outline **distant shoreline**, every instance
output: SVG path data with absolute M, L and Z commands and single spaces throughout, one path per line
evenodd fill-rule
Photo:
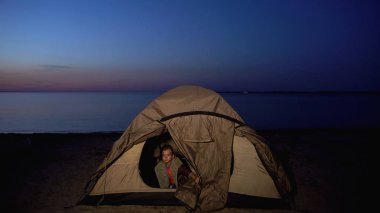
M 380 91 L 220 91 L 217 93 L 222 94 L 272 94 L 291 95 L 295 95 L 310 94 L 312 95 L 323 94 L 330 95 L 328 94 L 337 95 L 380 95 Z

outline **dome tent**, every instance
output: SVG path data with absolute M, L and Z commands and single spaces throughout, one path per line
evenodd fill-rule
M 243 120 L 225 100 L 218 94 L 211 90 L 197 86 L 180 86 L 168 91 L 155 99 L 140 113 L 136 117 L 118 140 L 114 144 L 111 150 L 87 184 L 84 195 L 78 204 L 146 204 L 159 205 L 184 204 L 193 209 L 198 208 L 203 211 L 208 211 L 220 209 L 227 205 L 232 206 L 239 206 L 243 203 L 266 202 L 283 204 L 284 199 L 291 200 L 292 186 L 281 164 L 275 157 L 263 138 L 258 135 L 253 129 L 244 124 Z M 170 137 L 177 153 L 183 156 L 189 166 L 200 178 L 200 182 L 194 186 L 183 185 L 176 190 L 159 188 L 147 182 L 141 171 L 141 164 L 147 146 L 159 142 L 155 139 L 164 136 Z

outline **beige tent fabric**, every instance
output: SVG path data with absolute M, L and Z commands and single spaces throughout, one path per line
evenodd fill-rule
M 243 137 L 235 136 L 233 144 L 233 155 L 234 161 L 233 172 L 230 179 L 229 192 L 254 196 L 264 197 L 271 198 L 281 198 L 272 179 L 266 170 L 259 157 L 254 146 L 247 138 Z
M 197 206 L 203 211 L 209 211 L 223 208 L 227 201 L 232 152 L 232 146 L 234 131 L 234 123 L 225 119 L 213 116 L 203 115 L 188 116 L 173 118 L 166 123 L 170 133 L 181 152 L 183 154 L 200 177 L 201 181 L 200 185 L 196 186 L 200 188 L 200 191 L 196 188 L 189 190 L 179 188 L 176 193 L 176 197 L 193 208 Z
M 286 174 L 284 169 L 280 163 L 275 157 L 268 146 L 263 138 L 256 133 L 256 131 L 247 126 L 242 126 L 235 129 L 235 135 L 245 137 L 254 145 L 260 159 L 265 167 L 268 173 L 272 178 L 282 198 L 286 199 L 290 199 L 290 197 L 293 193 L 292 186 L 288 177 Z

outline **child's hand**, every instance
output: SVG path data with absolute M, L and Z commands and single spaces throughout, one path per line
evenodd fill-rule
M 199 183 L 200 179 L 199 176 L 195 175 L 197 174 L 191 173 L 190 172 L 190 177 L 197 183 Z

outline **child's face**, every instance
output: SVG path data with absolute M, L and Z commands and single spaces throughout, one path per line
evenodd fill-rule
M 172 160 L 173 156 L 173 154 L 171 150 L 164 150 L 162 153 L 162 159 L 164 163 L 168 163 Z

